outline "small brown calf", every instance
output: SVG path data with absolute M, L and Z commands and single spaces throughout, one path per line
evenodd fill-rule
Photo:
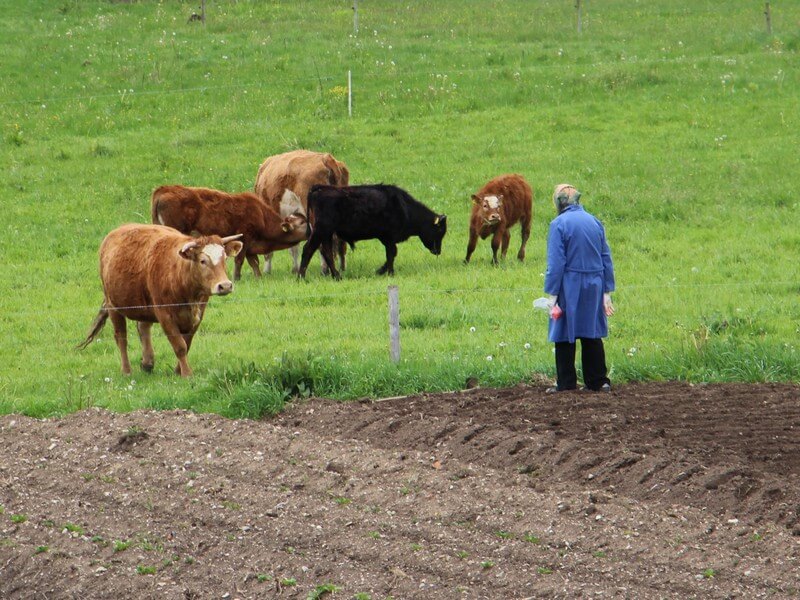
M 526 244 L 530 234 L 533 196 L 532 189 L 522 176 L 515 174 L 507 174 L 495 178 L 486 183 L 472 198 L 473 202 L 470 223 L 469 240 L 464 264 L 468 263 L 476 247 L 478 238 L 485 239 L 492 235 L 491 245 L 493 254 L 492 263 L 498 265 L 497 250 L 502 249 L 502 257 L 505 258 L 510 240 L 510 228 L 519 221 L 522 234 L 521 246 L 517 256 L 520 261 L 524 261 Z

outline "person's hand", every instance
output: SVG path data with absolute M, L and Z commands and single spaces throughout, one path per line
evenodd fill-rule
M 603 293 L 603 306 L 606 316 L 612 316 L 615 311 L 611 298 L 610 293 Z
M 554 304 L 550 311 L 550 315 L 553 320 L 557 320 L 563 315 L 563 311 L 558 304 Z

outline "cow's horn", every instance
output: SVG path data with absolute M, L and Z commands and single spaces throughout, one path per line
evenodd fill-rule
M 243 234 L 235 234 L 237 235 L 228 236 L 221 239 L 223 245 L 231 241 L 237 240 L 243 236 Z
M 434 221 L 434 225 L 438 225 L 439 221 L 440 221 L 440 217 L 438 216 L 437 216 Z
M 190 250 L 198 246 L 199 245 L 197 241 L 190 241 L 185 243 L 181 249 L 178 254 L 185 257 L 186 253 Z

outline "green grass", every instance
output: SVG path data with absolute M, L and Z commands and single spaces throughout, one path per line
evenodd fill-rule
M 552 347 L 546 341 L 546 319 L 530 309 L 541 290 L 547 225 L 554 215 L 549 199 L 554 185 L 567 180 L 582 190 L 585 206 L 605 222 L 615 261 L 618 287 L 606 350 L 614 381 L 680 379 L 699 381 L 797 381 L 800 377 L 797 343 L 800 314 L 797 154 L 800 4 L 784 2 L 773 6 L 773 36 L 766 35 L 761 5 L 731 1 L 612 0 L 587 7 L 582 35 L 574 33 L 574 2 L 543 1 L 402 3 L 379 0 L 360 6 L 358 35 L 353 35 L 351 1 L 209 2 L 207 25 L 186 22 L 192 9 L 187 3 L 11 0 L 5 8 L 0 33 L 4 77 L 0 81 L 0 188 L 5 291 L 0 300 L 0 410 L 45 417 L 97 405 L 120 410 L 179 407 L 254 418 L 279 411 L 288 398 L 312 394 L 344 399 L 457 389 L 474 376 L 486 387 L 553 375 Z M 263 157 L 299 147 L 330 151 L 349 165 L 353 183 L 394 182 L 449 218 L 442 257 L 432 257 L 416 239 L 401 244 L 393 280 L 373 275 L 383 258 L 378 242 L 359 243 L 341 283 L 320 277 L 316 259 L 305 283 L 294 281 L 285 252 L 277 257 L 273 275 L 256 281 L 248 270 L 232 296 L 212 299 L 189 358 L 196 377 L 186 382 L 172 375 L 175 357 L 160 331 L 155 332 L 156 368 L 151 376 L 138 371 L 139 345 L 132 327 L 129 336 L 134 376 L 122 377 L 110 325 L 87 350 L 75 352 L 102 300 L 95 253 L 105 233 L 124 222 L 147 222 L 150 191 L 167 182 L 232 190 L 250 190 Z M 481 242 L 468 268 L 460 264 L 465 253 L 470 196 L 488 179 L 503 172 L 521 172 L 535 189 L 534 221 L 527 262 L 491 267 L 489 242 Z M 389 362 L 385 287 L 390 281 L 400 287 L 402 361 Z M 348 119 L 345 87 L 348 68 L 354 73 L 354 115 Z M 520 235 L 514 229 L 509 256 L 515 255 Z

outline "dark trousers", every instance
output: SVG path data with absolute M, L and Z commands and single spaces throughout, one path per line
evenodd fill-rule
M 599 390 L 604 383 L 611 384 L 607 376 L 604 348 L 602 339 L 579 338 L 581 343 L 581 358 L 584 382 L 586 387 L 591 390 Z M 555 354 L 557 377 L 557 390 L 577 389 L 577 375 L 575 367 L 576 343 L 564 342 L 555 342 Z

